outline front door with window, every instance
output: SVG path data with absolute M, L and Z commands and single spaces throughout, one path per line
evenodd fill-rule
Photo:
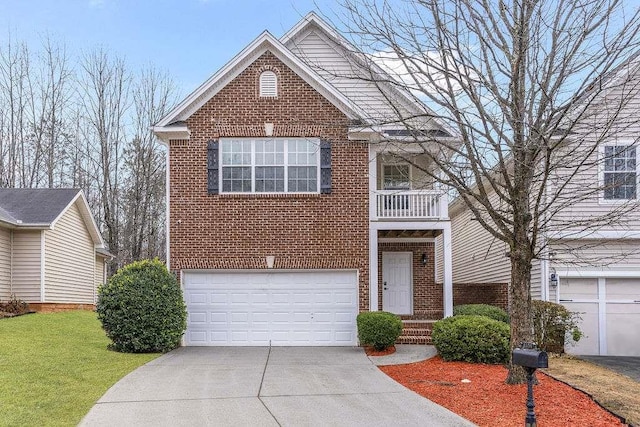
M 410 252 L 383 252 L 382 257 L 383 287 L 383 310 L 393 313 L 405 315 L 412 314 L 412 258 L 413 254 Z

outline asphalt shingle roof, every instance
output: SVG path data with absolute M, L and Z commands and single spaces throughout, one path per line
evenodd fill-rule
M 0 220 L 12 223 L 20 223 L 21 225 L 38 224 L 51 224 L 69 204 L 79 192 L 79 189 L 0 189 Z

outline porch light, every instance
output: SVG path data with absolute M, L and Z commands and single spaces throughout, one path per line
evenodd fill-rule
M 423 253 L 421 259 L 422 265 L 425 266 L 426 266 L 428 259 L 427 254 L 425 253 Z

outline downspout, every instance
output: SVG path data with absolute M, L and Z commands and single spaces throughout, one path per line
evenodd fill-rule
M 14 257 L 14 231 L 12 228 L 10 231 L 10 262 L 9 281 L 9 285 L 10 297 L 14 293 L 13 289 L 13 285 Z
M 169 271 L 171 270 L 170 257 L 170 156 L 170 145 L 169 141 L 166 142 L 165 173 L 165 193 L 166 203 L 165 222 L 166 254 L 166 264 Z M 106 276 L 105 279 L 106 282 Z
M 45 230 L 41 230 L 41 256 L 40 263 L 41 261 L 40 272 L 40 302 L 45 303 Z

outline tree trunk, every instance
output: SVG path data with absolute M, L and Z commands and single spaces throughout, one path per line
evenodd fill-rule
M 532 342 L 533 338 L 530 288 L 531 282 L 531 266 L 532 258 L 531 254 L 519 252 L 511 255 L 511 283 L 509 289 L 509 296 L 511 327 L 511 349 L 521 346 L 522 343 L 527 343 Z M 519 367 L 513 365 L 510 358 L 509 365 L 509 370 L 506 382 L 508 384 L 519 384 L 526 382 L 526 374 L 523 368 Z

